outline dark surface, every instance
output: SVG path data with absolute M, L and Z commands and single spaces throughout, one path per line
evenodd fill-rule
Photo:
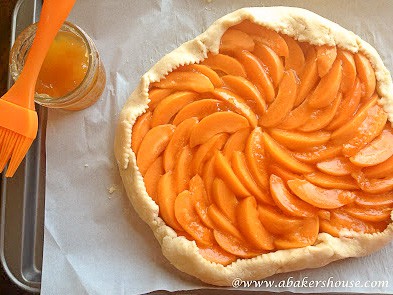
M 14 7 L 17 0 L 0 0 L 0 97 L 5 93 L 7 88 L 8 68 L 8 64 L 11 27 L 11 15 Z M 31 293 L 23 291 L 16 286 L 8 277 L 1 265 L 0 270 L 0 295 L 26 295 Z

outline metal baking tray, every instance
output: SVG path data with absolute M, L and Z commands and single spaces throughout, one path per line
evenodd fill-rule
M 42 258 L 43 248 L 44 216 L 45 182 L 45 134 L 47 114 L 47 109 L 36 106 L 39 119 L 38 135 L 26 157 L 13 178 L 7 179 L 2 175 L 0 181 L 1 188 L 0 193 L 1 206 L 0 217 L 0 260 L 5 271 L 13 282 L 21 288 L 30 292 L 39 292 L 41 283 Z M 29 25 L 37 21 L 42 4 L 42 0 L 19 0 L 15 7 L 12 18 L 11 46 L 19 33 Z M 12 85 L 12 78 L 8 76 L 8 87 Z

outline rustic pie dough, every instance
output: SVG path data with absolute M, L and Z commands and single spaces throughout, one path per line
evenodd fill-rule
M 121 176 L 129 199 L 140 216 L 150 227 L 161 245 L 164 256 L 179 270 L 194 276 L 207 283 L 222 286 L 230 286 L 233 279 L 238 278 L 245 280 L 258 280 L 279 273 L 323 266 L 333 261 L 349 257 L 357 257 L 367 255 L 378 250 L 393 239 L 393 222 L 382 233 L 368 234 L 357 233 L 342 229 L 340 239 L 325 233 L 320 233 L 314 245 L 295 249 L 276 251 L 249 259 L 240 259 L 227 266 L 210 262 L 199 254 L 196 243 L 176 234 L 174 230 L 166 225 L 159 215 L 159 207 L 146 192 L 143 178 L 136 164 L 136 156 L 131 147 L 132 127 L 138 117 L 146 111 L 149 100 L 148 95 L 149 85 L 161 79 L 173 70 L 182 65 L 200 62 L 206 58 L 208 52 L 218 53 L 221 37 L 228 28 L 247 19 L 255 23 L 293 37 L 299 41 L 305 41 L 315 45 L 334 45 L 355 53 L 360 51 L 368 58 L 374 67 L 377 81 L 377 91 L 380 97 L 380 103 L 389 116 L 389 121 L 393 123 L 393 89 L 391 76 L 375 49 L 356 35 L 335 23 L 304 9 L 288 7 L 255 7 L 240 9 L 217 20 L 202 34 L 166 55 L 143 76 L 138 86 L 128 99 L 121 113 L 117 129 L 114 149 Z

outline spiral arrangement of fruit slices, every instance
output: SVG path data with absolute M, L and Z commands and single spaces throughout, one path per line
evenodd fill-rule
M 199 64 L 180 66 L 160 81 L 150 84 L 148 110 L 136 120 L 132 133 L 132 147 L 148 193 L 158 205 L 161 218 L 180 235 L 196 242 L 203 257 L 210 261 L 227 265 L 239 258 L 249 258 L 276 250 L 304 247 L 315 243 L 318 233 L 324 232 L 337 237 L 342 228 L 364 233 L 381 232 L 388 226 L 393 205 L 393 131 L 382 107 L 378 105 L 375 73 L 370 61 L 361 53 L 354 53 L 332 46 L 314 46 L 258 25 L 246 20 L 228 29 L 222 37 L 219 54 L 211 54 Z

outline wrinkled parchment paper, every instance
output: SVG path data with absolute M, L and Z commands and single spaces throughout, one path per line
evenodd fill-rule
M 129 203 L 122 186 L 113 153 L 114 132 L 120 110 L 142 75 L 165 54 L 204 31 L 214 20 L 241 7 L 252 6 L 275 6 L 280 5 L 304 7 L 332 20 L 353 31 L 377 48 L 388 68 L 393 71 L 393 33 L 393 1 L 386 0 L 368 1 L 315 0 L 311 1 L 173 0 L 78 0 L 68 20 L 80 25 L 95 41 L 104 62 L 107 74 L 107 86 L 101 99 L 91 107 L 81 112 L 68 112 L 60 110 L 50 110 L 47 131 L 47 173 L 44 260 L 42 282 L 42 294 L 52 295 L 59 294 L 138 294 L 158 290 L 185 290 L 210 287 L 180 272 L 167 262 L 161 253 L 159 245 L 148 226 L 141 221 Z M 312 292 L 334 292 L 393 293 L 393 243 L 369 257 L 335 262 L 323 268 L 273 276 L 269 280 L 327 280 L 331 277 L 333 281 L 358 280 L 364 285 L 367 280 L 388 281 L 389 287 L 338 288 L 272 288 L 273 291 Z M 260 291 L 267 288 L 256 288 Z

